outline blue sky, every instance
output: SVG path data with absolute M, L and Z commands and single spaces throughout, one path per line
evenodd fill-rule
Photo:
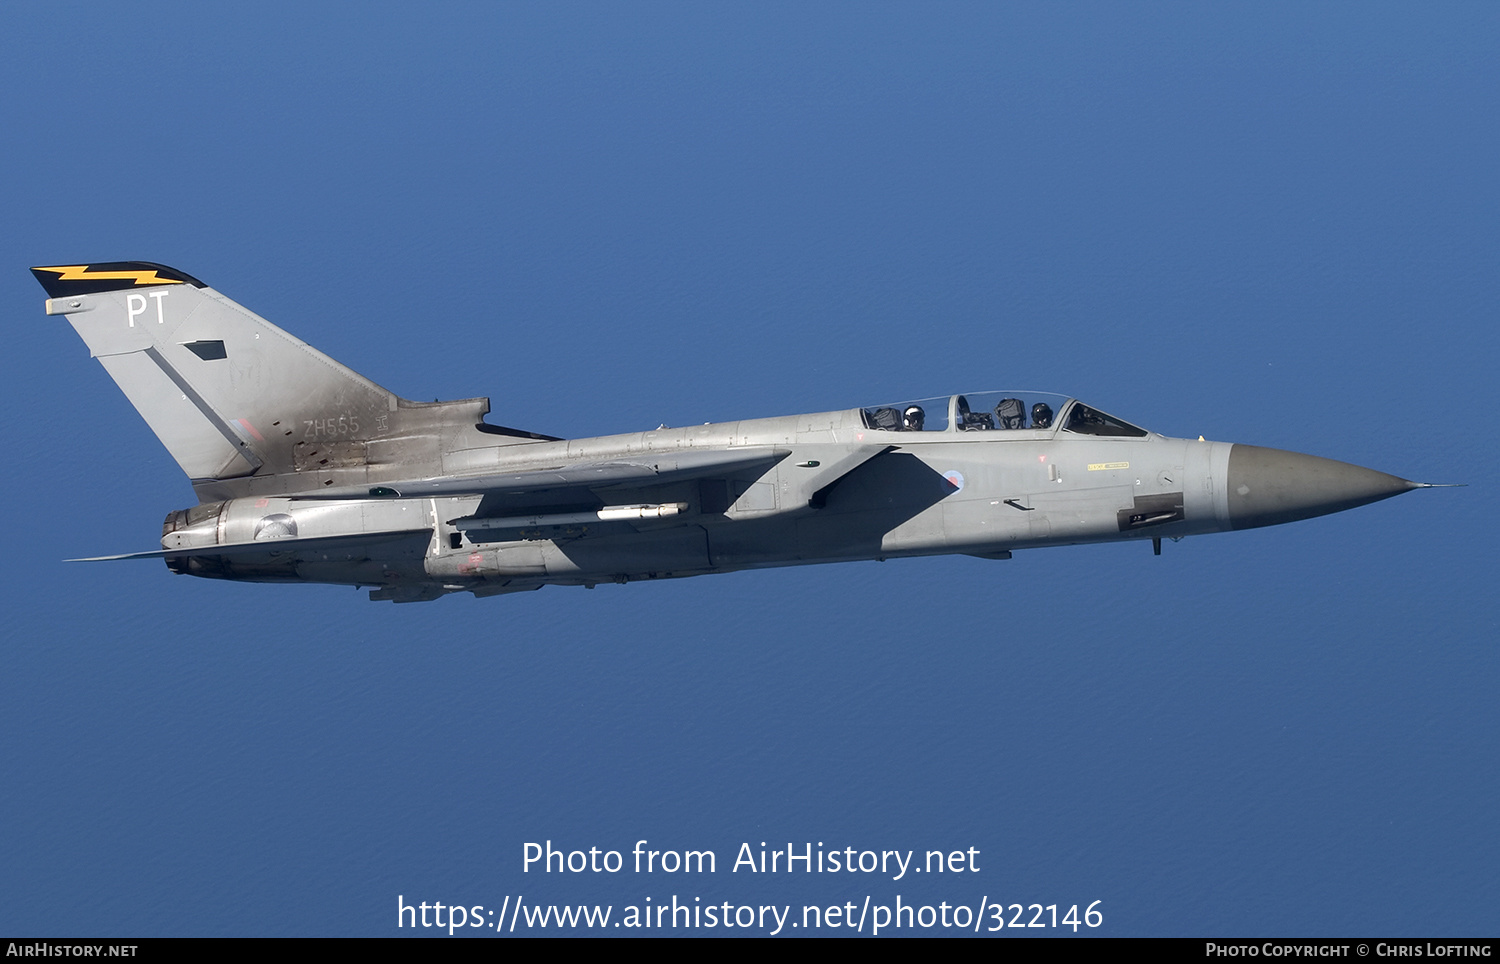
M 1500 15 L 1491 4 L 643 5 L 256 5 L 252 8 L 45 6 L 10 11 L 0 44 L 5 226 L 0 291 L 17 337 L 0 357 L 12 482 L 0 635 L 0 930 L 53 935 L 394 935 L 396 896 L 495 907 L 509 894 L 541 902 L 942 900 L 1103 905 L 1105 934 L 1478 936 L 1496 930 L 1497 620 L 1491 467 L 1500 266 Z M 65 565 L 62 558 L 151 548 L 164 514 L 194 501 L 184 477 L 67 326 L 47 316 L 27 266 L 129 259 L 160 261 L 190 273 L 392 390 L 414 398 L 490 396 L 493 421 L 569 438 L 1013 386 L 1069 393 L 1159 432 L 1307 451 L 1426 481 L 1467 481 L 1306 523 L 1167 544 L 1034 550 L 1005 563 L 958 557 L 806 568 L 394 608 L 345 589 L 220 584 L 171 576 L 160 564 Z M 980 851 L 980 872 L 939 879 L 719 874 L 706 878 L 522 873 L 522 844 L 549 839 L 569 849 L 712 848 L 726 861 L 743 842 Z

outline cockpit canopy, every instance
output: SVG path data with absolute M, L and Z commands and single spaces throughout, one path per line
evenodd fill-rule
M 1146 437 L 1149 432 L 1063 395 L 1043 392 L 1001 391 L 934 397 L 861 409 L 866 428 L 877 430 L 910 432 L 1009 431 L 1052 434 L 1059 430 L 1077 434 L 1112 437 Z

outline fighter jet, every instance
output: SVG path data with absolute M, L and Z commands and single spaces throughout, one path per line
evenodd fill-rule
M 958 553 L 1007 560 L 1015 549 L 1148 539 L 1159 555 L 1163 539 L 1286 523 L 1348 509 L 1428 485 L 1325 458 L 1247 445 L 1164 437 L 1065 395 L 1028 391 L 968 393 L 841 410 L 569 440 L 488 423 L 488 398 L 426 403 L 401 398 L 340 364 L 183 272 L 147 261 L 33 267 L 48 296 L 46 312 L 65 316 L 191 480 L 200 504 L 166 515 L 160 549 L 104 558 L 161 558 L 173 573 L 252 582 L 314 582 L 370 588 L 369 599 L 415 603 L 462 591 L 482 597 L 555 585 L 598 585 L 782 566 Z

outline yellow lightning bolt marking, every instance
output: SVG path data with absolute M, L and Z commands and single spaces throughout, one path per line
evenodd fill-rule
M 157 270 L 141 271 L 108 271 L 88 272 L 89 265 L 75 265 L 71 266 L 41 267 L 37 269 L 57 273 L 60 281 L 121 280 L 129 280 L 140 286 L 175 284 L 184 283 L 178 280 L 158 277 Z

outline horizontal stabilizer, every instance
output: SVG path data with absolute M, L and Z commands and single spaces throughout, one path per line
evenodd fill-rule
M 301 551 L 332 551 L 367 546 L 419 535 L 431 538 L 432 528 L 418 528 L 332 536 L 260 540 L 253 542 L 165 549 L 117 555 L 65 560 L 70 562 L 197 557 L 236 556 Z

